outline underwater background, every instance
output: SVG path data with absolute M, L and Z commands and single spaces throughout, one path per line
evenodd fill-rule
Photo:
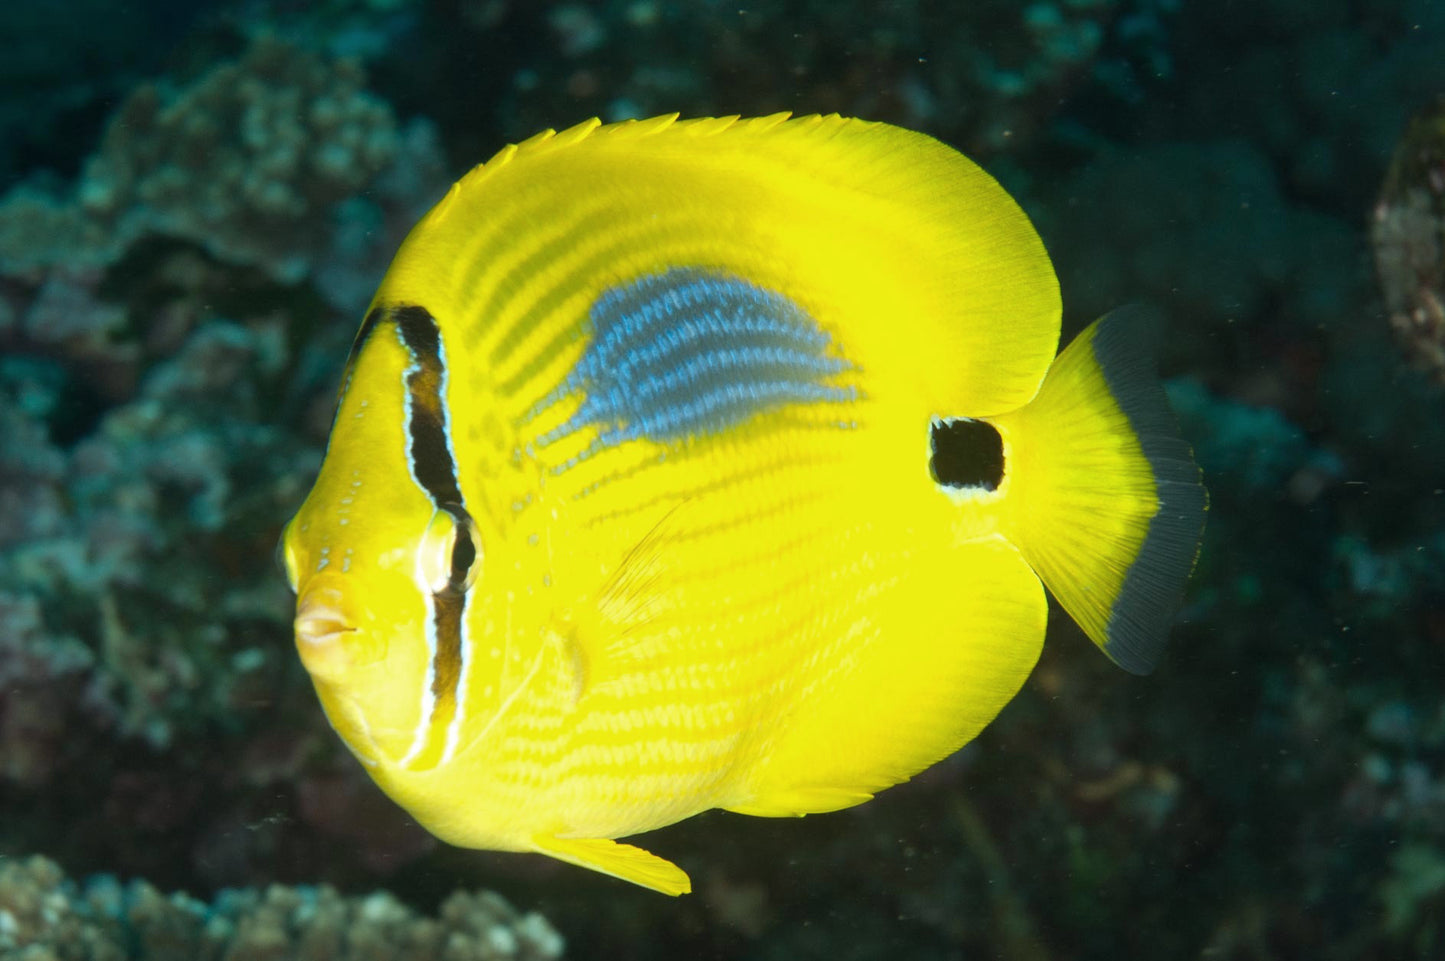
M 364 0 L 41 4 L 0 5 L 0 594 L 0 959 L 677 958 L 1344 959 L 1445 957 L 1445 2 L 1438 0 L 1192 0 L 577 2 Z M 995 723 L 957 755 L 859 808 L 795 822 L 710 813 L 661 831 L 651 845 L 693 875 L 697 893 L 677 901 L 539 857 L 454 850 L 434 841 L 376 789 L 327 726 L 291 642 L 292 597 L 272 558 L 279 532 L 315 478 L 349 341 L 401 237 L 455 178 L 502 146 L 544 128 L 673 112 L 689 115 L 838 112 L 915 127 L 963 150 L 1004 182 L 1041 231 L 1064 285 L 1065 338 L 1117 303 L 1151 302 L 1168 317 L 1159 364 L 1213 496 L 1205 545 L 1164 665 L 1147 679 L 1119 672 L 1056 610 L 1040 666 Z

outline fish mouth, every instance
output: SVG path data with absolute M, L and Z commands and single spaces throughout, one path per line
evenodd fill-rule
M 340 642 L 348 634 L 354 633 L 359 629 L 348 622 L 341 612 L 332 607 L 317 603 L 307 604 L 303 603 L 299 608 L 294 623 L 294 627 L 298 643 L 309 645 L 321 645 Z
M 296 616 L 293 623 L 298 651 L 305 666 L 314 677 L 332 677 L 351 665 L 347 641 L 359 634 L 360 628 L 348 614 L 340 592 L 330 587 L 318 587 L 306 591 L 298 603 Z

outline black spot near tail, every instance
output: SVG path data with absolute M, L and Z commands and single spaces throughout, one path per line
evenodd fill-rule
M 931 425 L 931 452 L 929 466 L 932 479 L 941 486 L 958 489 L 976 489 L 991 492 L 997 490 L 1003 479 L 1005 467 L 1002 440 L 997 430 L 987 422 L 965 418 L 935 418 Z

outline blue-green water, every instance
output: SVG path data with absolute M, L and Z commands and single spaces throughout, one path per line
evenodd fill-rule
M 1445 169 L 1445 133 L 1409 123 L 1445 94 L 1445 4 L 1435 0 L 1104 0 L 722 3 L 345 0 L 252 3 L 8 4 L 0 15 L 0 637 L 0 958 L 39 943 L 68 958 L 435 957 L 453 933 L 456 957 L 554 957 L 562 938 L 569 958 L 1404 958 L 1445 956 Z M 1146 679 L 1120 673 L 1056 610 L 1043 660 L 1022 692 L 972 745 L 916 779 L 850 811 L 783 822 L 709 813 L 650 836 L 647 845 L 689 871 L 697 892 L 677 901 L 542 859 L 439 846 L 376 790 L 328 729 L 291 645 L 292 600 L 271 551 L 319 465 L 340 368 L 359 318 L 403 234 L 458 175 L 508 142 L 592 117 L 841 112 L 921 129 L 963 150 L 1005 182 L 1042 233 L 1063 283 L 1066 337 L 1117 303 L 1151 302 L 1168 318 L 1159 365 L 1213 497 L 1204 548 L 1164 664 Z

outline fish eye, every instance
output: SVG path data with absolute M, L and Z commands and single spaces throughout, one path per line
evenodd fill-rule
M 463 593 L 474 584 L 480 569 L 480 558 L 474 522 L 467 511 L 458 504 L 447 504 L 435 511 L 421 542 L 418 558 L 418 574 L 421 581 L 431 593 Z

